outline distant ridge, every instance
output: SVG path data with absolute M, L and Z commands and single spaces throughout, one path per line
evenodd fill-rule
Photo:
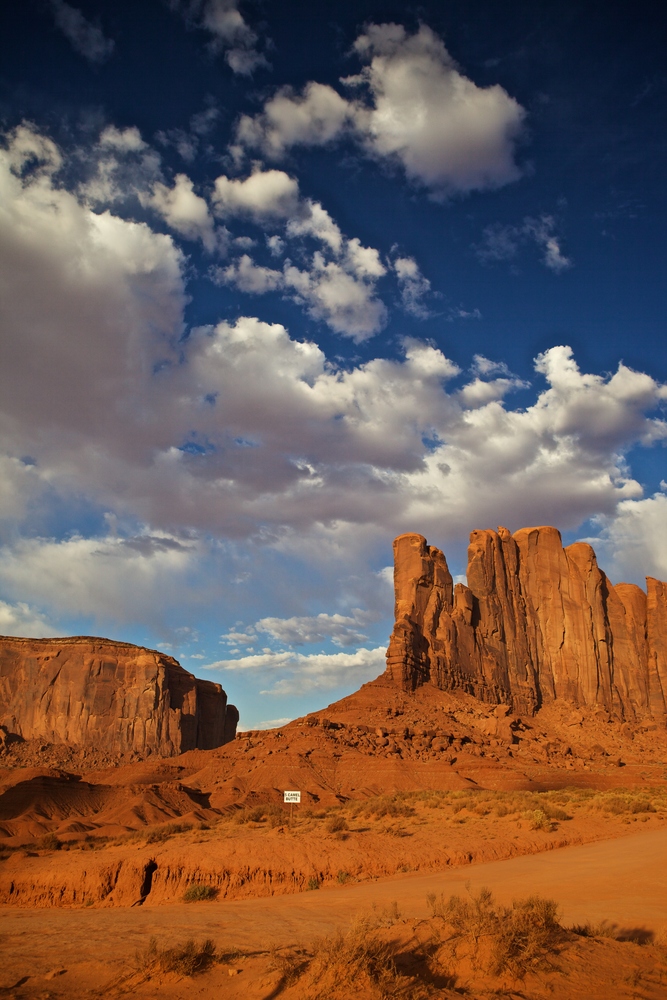
M 114 752 L 155 752 L 168 756 L 196 749 L 213 749 L 235 738 L 238 710 L 228 703 L 221 685 L 194 677 L 173 658 L 144 647 L 97 637 L 82 636 L 43 639 L 0 637 L 0 727 L 25 739 L 37 738 L 94 747 Z

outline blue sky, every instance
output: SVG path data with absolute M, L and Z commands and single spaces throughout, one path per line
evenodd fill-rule
M 0 467 L 0 632 L 28 635 L 101 634 L 172 651 L 194 673 L 220 680 L 249 727 L 293 717 L 337 698 L 379 673 L 392 620 L 391 541 L 401 531 L 418 531 L 446 551 L 454 575 L 464 574 L 467 537 L 472 528 L 554 523 L 568 540 L 590 538 L 612 580 L 667 576 L 665 276 L 665 29 L 660 4 L 464 3 L 406 5 L 212 0 L 146 0 L 141 4 L 28 0 L 0 12 Z

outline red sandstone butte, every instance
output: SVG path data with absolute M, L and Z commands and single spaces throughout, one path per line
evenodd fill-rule
M 509 705 L 514 712 L 532 714 L 542 705 L 560 699 L 582 706 L 598 705 L 621 718 L 663 717 L 667 716 L 667 584 L 647 577 L 647 593 L 631 583 L 612 585 L 602 570 L 590 545 L 579 542 L 564 548 L 559 531 L 552 527 L 523 528 L 513 535 L 504 527 L 497 530 L 476 530 L 471 533 L 468 555 L 467 585 L 453 585 L 444 554 L 418 534 L 403 534 L 394 540 L 395 624 L 387 654 L 387 676 L 409 691 L 428 681 L 444 691 L 462 690 L 486 702 Z
M 213 749 L 235 738 L 238 713 L 219 684 L 195 678 L 170 656 L 132 644 L 91 637 L 44 639 L 0 637 L 0 725 L 25 739 L 40 738 L 54 742 L 66 742 L 113 751 L 155 752 L 169 756 L 196 749 Z

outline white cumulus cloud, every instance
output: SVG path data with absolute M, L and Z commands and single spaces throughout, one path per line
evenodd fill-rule
M 172 228 L 188 239 L 200 239 L 207 250 L 213 251 L 217 244 L 214 223 L 205 199 L 195 193 L 192 180 L 183 174 L 177 174 L 174 180 L 174 184 L 171 188 L 160 182 L 155 183 L 147 203 L 159 213 Z
M 40 638 L 57 635 L 57 628 L 49 622 L 47 618 L 42 614 L 23 602 L 13 604 L 0 600 L 0 635 Z
M 295 695 L 317 690 L 328 690 L 345 685 L 357 687 L 381 674 L 385 667 L 386 646 L 373 649 L 359 649 L 354 652 L 304 654 L 288 651 L 276 653 L 270 652 L 217 661 L 203 668 L 210 671 L 251 671 L 272 682 L 272 674 L 278 673 L 282 675 L 260 694 Z
M 424 24 L 413 35 L 397 24 L 372 24 L 356 39 L 353 49 L 363 64 L 361 72 L 342 81 L 354 94 L 346 100 L 331 86 L 309 82 L 300 94 L 284 88 L 269 99 L 258 116 L 243 115 L 238 122 L 234 151 L 238 157 L 244 148 L 261 150 L 267 157 L 280 158 L 294 145 L 323 145 L 347 136 L 355 140 L 370 156 L 400 165 L 410 180 L 427 188 L 436 199 L 501 186 L 518 179 L 521 173 L 515 162 L 515 151 L 525 113 L 517 101 L 498 85 L 481 88 L 461 72 L 440 38 Z
M 632 448 L 660 446 L 667 440 L 667 424 L 659 411 L 667 399 L 667 386 L 622 364 L 611 375 L 582 371 L 567 345 L 555 346 L 537 357 L 531 397 L 512 410 L 510 393 L 522 385 L 501 363 L 477 356 L 469 378 L 435 345 L 407 338 L 393 357 L 371 356 L 341 367 L 315 343 L 297 339 L 283 326 L 248 315 L 185 332 L 185 259 L 170 237 L 115 213 L 111 205 L 95 210 L 62 182 L 63 155 L 51 141 L 25 126 L 14 131 L 0 149 L 0 427 L 4 546 L 0 572 L 4 600 L 64 613 L 112 612 L 133 621 L 161 605 L 154 597 L 162 585 L 200 593 L 184 584 L 221 541 L 238 540 L 327 570 L 335 563 L 359 568 L 370 551 L 401 531 L 416 530 L 445 543 L 480 525 L 552 523 L 567 530 L 596 515 L 625 525 L 639 509 L 659 521 L 663 499 L 645 498 L 625 459 Z M 345 280 L 371 283 L 384 265 L 375 251 L 343 236 L 339 255 L 322 239 L 306 264 L 276 267 L 285 294 L 302 296 L 307 308 L 327 310 L 332 323 L 345 300 Z M 110 512 L 134 527 L 118 541 L 94 537 L 44 538 L 42 513 L 52 507 Z M 349 312 L 340 323 L 349 331 L 367 306 L 350 296 Z M 314 236 L 287 237 L 287 216 L 281 223 L 281 240 L 315 240 Z M 234 580 L 250 570 L 235 566 Z

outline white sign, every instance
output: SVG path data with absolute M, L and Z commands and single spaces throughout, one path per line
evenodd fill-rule
M 300 804 L 301 798 L 301 792 L 292 790 L 290 791 L 286 790 L 284 793 L 284 803 L 293 803 Z

